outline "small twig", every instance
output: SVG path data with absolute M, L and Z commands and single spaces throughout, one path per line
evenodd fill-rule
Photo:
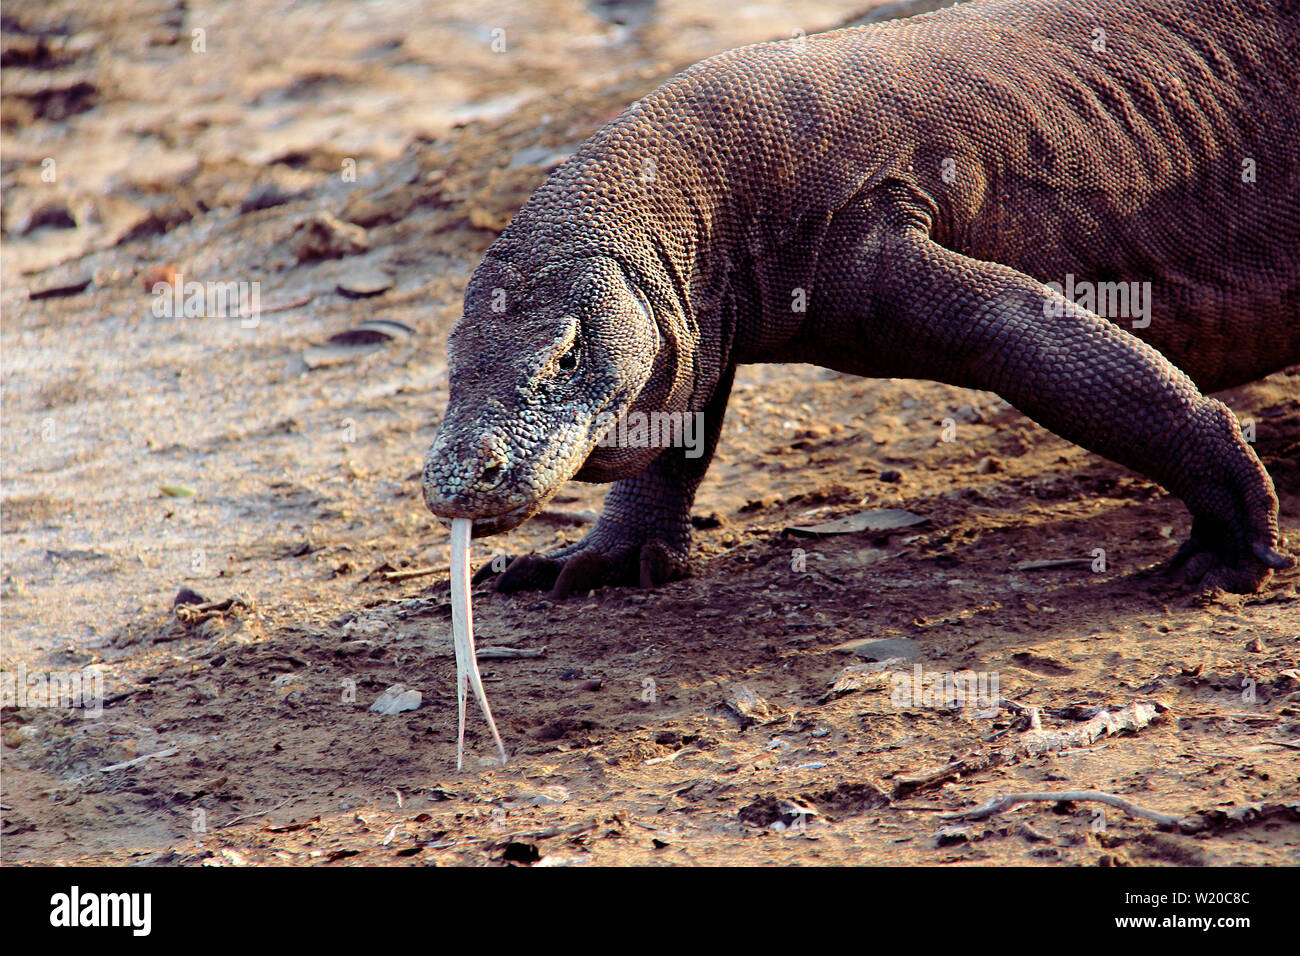
M 1223 715 L 1224 719 L 1264 723 L 1277 723 L 1283 719 L 1279 716 L 1267 714 L 1248 713 L 1242 713 L 1230 713 Z
M 173 747 L 141 756 L 119 763 L 98 769 L 100 773 L 106 773 L 130 767 L 141 763 L 153 757 L 165 757 L 175 755 L 178 751 L 179 747 Z
M 485 647 L 476 649 L 476 657 L 480 660 L 503 660 L 537 658 L 545 655 L 547 647 L 535 648 L 536 649 L 504 647 Z
M 681 757 L 685 756 L 698 754 L 703 752 L 697 748 L 685 747 L 674 752 L 669 755 L 648 759 L 642 763 L 647 766 L 668 762 L 674 762 Z
M 1030 708 L 1031 705 L 1022 704 L 1017 701 L 1006 698 L 1000 698 L 997 703 L 998 707 L 1018 712 L 1022 712 Z
M 1056 752 L 1057 756 L 1063 757 L 1085 753 L 1095 753 L 1110 747 L 1110 743 L 1107 743 L 1092 747 L 1083 747 L 1064 750 Z
M 943 819 L 964 820 L 981 820 L 1007 810 L 1016 805 L 1028 802 L 1099 802 L 1118 808 L 1131 816 L 1148 820 L 1164 826 L 1176 826 L 1182 821 L 1179 817 L 1143 808 L 1117 795 L 1096 791 L 1066 791 L 1022 794 L 1007 794 L 996 797 L 973 809 L 944 815 Z
M 936 789 L 943 785 L 1002 764 L 1005 758 L 999 752 L 987 756 L 972 754 L 953 760 L 948 764 L 941 767 L 927 769 L 911 775 L 899 775 L 894 778 L 894 798 L 904 798 L 925 790 Z
M 252 812 L 238 816 L 229 821 L 220 825 L 218 829 L 224 829 L 244 820 L 259 816 L 267 815 L 274 812 L 279 809 L 292 802 L 295 798 L 290 797 L 275 806 L 265 810 Z
M 1051 838 L 1033 829 L 1029 824 L 1022 821 L 1019 825 L 1019 829 L 1022 835 L 1023 835 L 1032 842 L 1051 842 Z
M 527 840 L 539 840 L 551 838 L 558 836 L 575 837 L 594 829 L 599 825 L 595 819 L 589 819 L 565 827 L 551 826 L 538 830 L 517 832 L 504 839 L 495 842 L 496 847 L 512 841 Z
M 273 313 L 303 306 L 310 303 L 315 296 L 305 295 L 260 306 L 256 314 L 246 307 L 241 309 L 234 317 L 241 318 L 247 318 L 257 314 Z
M 389 786 L 387 789 L 391 791 L 396 795 L 397 806 L 400 810 L 403 806 L 403 797 L 400 790 L 395 787 Z
M 429 576 L 442 572 L 446 569 L 442 567 L 427 567 L 423 568 L 386 572 L 383 573 L 384 580 L 392 582 L 401 581 L 414 578 Z

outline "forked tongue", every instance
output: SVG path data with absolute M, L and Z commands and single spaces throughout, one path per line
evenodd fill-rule
M 507 763 L 507 755 L 489 706 L 478 666 L 473 636 L 472 612 L 470 594 L 469 556 L 472 527 L 472 519 L 455 518 L 451 521 L 450 584 L 452 603 L 452 633 L 456 659 L 458 714 L 457 769 L 463 769 L 464 740 L 467 696 L 467 686 L 472 687 L 500 753 L 502 764 Z

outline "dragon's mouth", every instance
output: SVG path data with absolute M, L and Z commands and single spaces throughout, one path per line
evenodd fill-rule
M 521 506 L 498 515 L 473 519 L 472 538 L 485 537 L 509 531 L 523 523 L 541 508 L 541 502 Z M 438 516 L 439 523 L 450 529 L 452 518 Z

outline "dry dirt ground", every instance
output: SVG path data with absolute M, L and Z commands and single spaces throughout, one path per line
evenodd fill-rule
M 810 863 L 1118 865 L 1300 862 L 1300 571 L 1283 572 L 1258 596 L 1197 595 L 1168 582 L 1161 569 L 1190 527 L 1184 507 L 1153 484 L 1048 434 L 990 395 L 911 381 L 863 381 L 800 365 L 744 369 L 732 400 L 720 453 L 701 491 L 695 576 L 651 592 L 611 588 L 563 602 L 476 591 L 479 646 L 508 649 L 482 666 L 512 761 L 497 767 L 482 721 L 471 719 L 467 770 L 457 773 L 445 531 L 424 509 L 416 479 L 446 399 L 445 337 L 472 265 L 553 162 L 674 69 L 719 49 L 841 23 L 861 2 L 760 3 L 716 10 L 668 1 L 643 29 L 615 28 L 569 0 L 367 4 L 38 2 L 4 6 L 3 636 L 8 673 L 101 673 L 104 709 L 93 720 L 70 708 L 3 709 L 3 861 L 182 865 Z M 1300 543 L 1300 369 L 1223 396 L 1256 430 L 1257 448 L 1278 485 L 1285 534 Z M 171 267 L 190 281 L 261 282 L 261 318 L 157 316 L 148 286 Z M 477 547 L 476 562 L 576 539 L 605 489 L 572 484 L 547 516 Z M 898 697 L 890 673 L 968 672 L 987 674 L 1008 704 L 952 707 Z M 1094 803 L 1029 803 L 979 821 L 945 819 L 1003 793 L 1100 790 L 1187 820 L 1167 827 Z M 904 508 L 926 522 L 901 529 L 802 539 L 783 530 L 876 508 Z M 373 318 L 402 322 L 413 331 L 368 348 L 319 347 Z M 1095 737 L 1087 719 L 1138 703 L 1150 724 Z M 368 709 L 394 683 L 422 692 L 420 708 L 389 716 Z M 376 269 L 388 277 L 387 292 L 349 299 Z M 1047 754 L 1031 746 L 1070 730 L 1073 741 Z M 208 601 L 172 609 L 183 587 Z

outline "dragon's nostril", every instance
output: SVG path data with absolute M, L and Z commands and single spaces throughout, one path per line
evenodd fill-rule
M 482 472 L 480 478 L 482 483 L 491 485 L 496 483 L 500 480 L 502 469 L 502 465 L 498 462 L 494 462 L 485 467 Z

